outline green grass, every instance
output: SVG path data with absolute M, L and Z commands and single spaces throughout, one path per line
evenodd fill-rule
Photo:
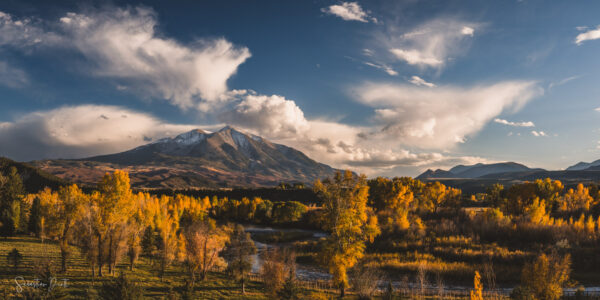
M 53 262 L 57 270 L 60 265 L 60 254 L 58 245 L 50 240 L 42 243 L 40 239 L 26 236 L 19 236 L 6 239 L 0 239 L 0 291 L 7 288 L 14 292 L 16 276 L 22 276 L 26 280 L 32 280 L 37 277 L 34 272 L 34 265 L 42 259 L 48 259 Z M 128 278 L 136 282 L 144 288 L 146 296 L 153 299 L 159 299 L 167 295 L 170 289 L 177 292 L 182 290 L 187 277 L 182 267 L 177 265 L 171 266 L 164 275 L 163 280 L 159 278 L 158 273 L 149 260 L 142 258 L 137 263 L 133 271 L 128 271 L 128 266 L 124 264 L 118 265 L 116 274 L 123 272 L 127 273 Z M 266 294 L 262 283 L 258 280 L 250 280 L 246 285 L 246 294 L 241 294 L 240 285 L 225 274 L 220 272 L 211 272 L 206 280 L 196 283 L 194 299 L 207 299 L 211 300 L 232 299 L 276 299 L 276 297 Z M 103 282 L 110 280 L 115 277 L 107 275 L 98 279 L 98 276 L 93 283 L 89 266 L 86 261 L 82 259 L 77 249 L 73 247 L 73 252 L 68 261 L 68 270 L 66 274 L 55 274 L 59 280 L 68 279 L 68 286 L 66 290 L 73 299 L 86 299 L 88 289 L 101 286 Z M 321 297 L 313 299 L 337 299 L 337 290 L 317 290 L 305 288 L 301 299 L 312 299 L 307 296 L 319 295 Z M 15 247 L 24 256 L 21 266 L 16 270 L 7 265 L 6 254 Z M 343 299 L 357 299 L 348 288 L 348 296 Z M 458 299 L 452 296 L 447 299 Z M 311 245 L 305 245 L 308 249 Z M 109 271 L 105 268 L 105 274 Z
M 60 253 L 57 244 L 47 241 L 43 243 L 38 239 L 30 237 L 21 236 L 5 239 L 0 239 L 0 282 L 3 288 L 8 288 L 13 292 L 16 285 L 14 280 L 16 276 L 21 276 L 26 280 L 33 280 L 35 277 L 33 265 L 42 259 L 50 259 L 57 268 L 60 266 Z M 125 272 L 131 280 L 138 282 L 144 288 L 146 297 L 159 298 L 167 294 L 170 288 L 177 290 L 181 289 L 187 277 L 180 266 L 173 266 L 168 269 L 162 281 L 147 259 L 140 259 L 133 272 L 129 271 L 126 265 L 119 265 L 117 273 Z M 262 284 L 251 280 L 246 286 L 246 294 L 242 296 L 239 284 L 228 278 L 224 273 L 210 273 L 206 281 L 196 283 L 195 293 L 196 299 L 268 299 L 264 292 Z M 77 249 L 73 247 L 73 253 L 68 261 L 68 270 L 66 274 L 55 274 L 59 280 L 68 279 L 67 292 L 76 299 L 85 299 L 87 289 L 94 286 L 100 286 L 103 281 L 109 280 L 113 276 L 106 276 L 98 278 L 93 283 L 89 265 L 81 257 Z M 6 256 L 14 247 L 24 256 L 21 266 L 16 270 L 7 265 Z

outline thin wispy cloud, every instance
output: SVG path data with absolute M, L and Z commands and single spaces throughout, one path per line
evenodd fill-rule
M 373 63 L 371 62 L 364 62 L 364 64 L 381 70 L 387 73 L 388 75 L 393 76 L 397 76 L 398 74 L 398 72 L 396 71 L 391 67 L 387 65 Z
M 600 25 L 595 28 L 596 29 L 591 29 L 581 33 L 576 36 L 575 41 L 576 45 L 581 45 L 583 42 L 593 40 L 600 39 Z
M 410 65 L 432 68 L 439 68 L 443 67 L 451 56 L 460 55 L 464 55 L 468 45 L 462 43 L 474 36 L 477 25 L 472 23 L 463 22 L 458 20 L 445 18 L 443 19 L 436 19 L 423 24 L 404 34 L 398 38 L 392 37 L 385 43 L 389 44 L 389 52 L 398 60 L 403 61 Z
M 581 76 L 572 76 L 565 78 L 557 82 L 553 82 L 549 84 L 548 88 L 551 89 L 555 87 L 563 85 L 569 82 L 579 78 Z
M 25 71 L 20 68 L 13 66 L 7 62 L 3 61 L 0 61 L 0 84 L 13 88 L 18 88 L 23 87 L 29 83 L 29 78 Z
M 494 121 L 496 123 L 502 124 L 515 127 L 535 127 L 534 123 L 530 121 L 522 122 L 513 122 L 503 119 L 496 118 Z
M 419 86 L 435 87 L 436 85 L 433 83 L 428 82 L 418 76 L 412 76 L 408 81 L 413 84 Z
M 357 2 L 341 2 L 340 4 L 332 5 L 328 7 L 320 9 L 322 12 L 342 18 L 344 20 L 349 21 L 370 22 L 377 23 L 378 21 L 375 17 L 370 16 L 369 12 L 365 11 Z
M 465 142 L 468 137 L 480 131 L 489 122 L 505 111 L 515 111 L 520 109 L 528 102 L 544 92 L 534 82 L 522 81 L 509 81 L 491 85 L 468 87 L 442 86 L 434 88 L 430 87 L 384 83 L 368 83 L 356 88 L 355 93 L 358 101 L 375 109 L 375 115 L 373 121 L 380 126 L 376 132 L 371 132 L 369 136 L 378 140 L 386 140 L 393 139 L 404 145 L 422 148 L 443 149 Z

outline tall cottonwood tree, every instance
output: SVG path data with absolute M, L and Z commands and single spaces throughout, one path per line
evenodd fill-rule
M 42 197 L 43 203 L 41 204 L 43 208 L 43 212 L 46 222 L 46 234 L 51 237 L 58 239 L 61 253 L 61 272 L 67 272 L 67 260 L 70 253 L 69 247 L 70 235 L 73 230 L 74 224 L 81 215 L 83 206 L 88 197 L 83 192 L 76 184 L 72 185 L 60 188 L 56 196 L 52 195 L 48 197 Z
M 342 298 L 348 285 L 347 270 L 356 264 L 363 256 L 367 241 L 371 242 L 380 232 L 377 222 L 377 218 L 367 206 L 369 188 L 364 175 L 356 176 L 350 170 L 343 173 L 337 172 L 333 179 L 327 179 L 322 182 L 317 181 L 314 186 L 315 191 L 323 201 L 323 226 L 330 233 L 325 241 L 320 254 L 321 260 L 328 268 L 333 277 L 334 283 L 339 287 Z
M 160 197 L 151 197 L 144 203 L 144 215 L 148 222 L 151 234 L 152 234 L 151 242 L 156 250 L 152 254 L 153 258 L 158 262 L 159 272 L 161 279 L 167 267 L 176 259 L 184 254 L 184 241 L 182 233 L 179 232 L 179 227 L 180 215 L 178 211 L 176 203 L 173 203 L 173 198 L 164 195 Z
M 245 293 L 245 282 L 247 274 L 252 270 L 253 259 L 253 255 L 258 252 L 254 243 L 251 239 L 249 233 L 246 233 L 241 225 L 237 225 L 234 230 L 227 245 L 223 253 L 224 258 L 228 261 L 228 269 L 232 274 L 241 284 L 242 293 Z
M 414 203 L 414 195 L 409 186 L 405 184 L 397 178 L 391 180 L 383 177 L 379 177 L 368 181 L 369 189 L 369 205 L 374 208 L 378 216 L 378 220 L 381 228 L 385 231 L 390 232 L 397 230 L 407 230 L 410 226 L 409 213 Z
M 88 195 L 88 199 L 82 206 L 82 213 L 75 228 L 75 235 L 77 243 L 83 256 L 87 261 L 89 263 L 92 275 L 92 281 L 95 281 L 95 269 L 99 259 L 99 253 L 98 240 L 96 232 L 96 224 L 99 220 L 97 203 L 100 202 L 96 199 L 101 196 L 98 192 L 94 192 L 90 195 Z
M 213 219 L 207 218 L 200 221 L 196 221 L 185 230 L 186 263 L 192 284 L 194 284 L 198 275 L 200 280 L 204 280 L 208 272 L 223 259 L 218 255 L 224 248 L 229 239 L 228 232 L 223 228 L 217 225 Z
M 130 180 L 127 172 L 121 170 L 117 170 L 112 174 L 109 173 L 105 174 L 98 186 L 100 192 L 97 196 L 92 198 L 96 205 L 97 212 L 93 221 L 95 234 L 97 239 L 97 247 L 98 251 L 97 258 L 99 276 L 103 276 L 102 269 L 104 264 L 108 261 L 109 273 L 113 274 L 118 255 L 123 246 L 122 241 L 127 235 L 122 233 L 126 228 L 129 219 L 133 214 L 135 207 L 130 186 Z M 107 255 L 103 252 L 107 249 Z

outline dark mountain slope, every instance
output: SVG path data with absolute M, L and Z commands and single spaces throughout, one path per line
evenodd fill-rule
M 521 164 L 513 162 L 502 162 L 504 163 L 484 164 L 481 163 L 469 166 L 461 165 L 456 166 L 447 171 L 441 170 L 431 171 L 433 170 L 428 170 L 416 178 L 420 179 L 443 178 L 478 178 L 492 174 L 496 174 L 518 172 L 545 171 L 542 169 L 533 169 Z
M 56 189 L 61 186 L 68 184 L 67 181 L 36 168 L 26 163 L 18 162 L 0 156 L 0 173 L 7 175 L 11 168 L 11 167 L 15 167 L 23 180 L 24 186 L 27 192 L 32 193 L 38 192 L 46 187 Z
M 35 162 L 39 166 L 53 173 L 75 181 L 92 184 L 105 172 L 120 168 L 129 171 L 134 186 L 139 187 L 166 188 L 193 188 L 273 186 L 281 182 L 299 182 L 311 184 L 315 180 L 330 176 L 334 173 L 334 169 L 311 159 L 298 150 L 282 145 L 273 143 L 263 138 L 238 131 L 230 127 L 226 127 L 216 132 L 208 133 L 198 129 L 179 135 L 174 138 L 167 138 L 124 152 L 75 160 L 51 160 Z

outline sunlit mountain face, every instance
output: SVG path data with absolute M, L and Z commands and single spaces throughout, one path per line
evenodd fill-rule
M 228 126 L 215 132 L 209 133 L 199 129 L 183 133 L 172 138 L 165 138 L 124 152 L 74 160 L 46 160 L 33 162 L 33 164 L 48 172 L 68 180 L 92 186 L 101 179 L 104 174 L 115 169 L 123 169 L 128 171 L 134 187 L 149 188 L 175 188 L 173 189 L 275 186 L 282 182 L 310 185 L 317 180 L 333 176 L 336 170 L 326 165 L 317 162 L 295 149 L 271 142 L 258 136 L 244 133 Z

